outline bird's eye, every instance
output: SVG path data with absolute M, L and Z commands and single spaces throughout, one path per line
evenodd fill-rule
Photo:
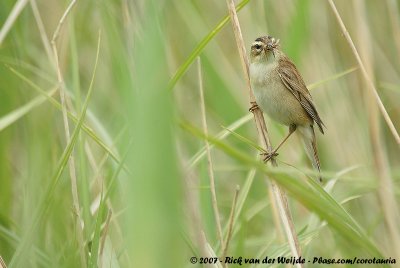
M 257 50 L 261 49 L 261 45 L 257 44 L 254 46 Z

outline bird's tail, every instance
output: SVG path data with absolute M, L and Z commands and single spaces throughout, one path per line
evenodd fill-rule
M 312 162 L 312 166 L 319 172 L 320 172 L 320 162 L 316 145 L 316 139 L 314 129 L 312 125 L 311 126 L 305 127 L 298 127 L 298 131 L 296 131 L 300 137 L 303 142 L 307 155 L 311 161 Z M 321 183 L 322 182 L 322 178 L 319 174 L 318 179 Z

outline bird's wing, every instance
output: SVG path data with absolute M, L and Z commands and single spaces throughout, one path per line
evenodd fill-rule
M 278 73 L 283 83 L 288 90 L 292 93 L 309 115 L 317 124 L 321 132 L 324 133 L 323 128 L 324 125 L 313 103 L 312 98 L 303 80 L 294 64 L 286 57 L 283 59 L 281 59 L 278 65 Z

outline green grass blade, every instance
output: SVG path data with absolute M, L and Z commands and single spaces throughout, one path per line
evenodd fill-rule
M 312 179 L 300 180 L 291 173 L 279 170 L 269 168 L 264 164 L 243 153 L 232 147 L 227 145 L 219 140 L 209 136 L 205 136 L 201 131 L 188 124 L 181 124 L 182 127 L 198 137 L 206 139 L 212 143 L 227 154 L 241 162 L 263 173 L 283 187 L 291 195 L 311 211 L 315 213 L 322 219 L 327 221 L 332 229 L 336 230 L 339 234 L 345 238 L 348 243 L 352 243 L 363 249 L 373 257 L 383 258 L 383 254 L 377 249 L 362 229 L 340 204 L 335 201 L 328 193 Z
M 255 177 L 256 171 L 255 169 L 251 169 L 248 173 L 246 177 L 246 179 L 243 185 L 241 186 L 239 194 L 235 211 L 235 214 L 233 220 L 233 226 L 236 226 L 236 224 L 240 216 L 248 196 Z M 224 237 L 225 237 L 228 231 L 228 226 L 227 224 L 224 228 L 223 233 Z M 221 250 L 221 246 L 218 240 L 217 246 L 216 244 L 215 250 Z
M 62 107 L 60 103 L 55 99 L 46 93 L 46 91 L 44 90 L 36 84 L 31 80 L 13 68 L 7 65 L 6 65 L 11 72 L 12 72 L 29 85 L 34 89 L 47 98 L 48 101 L 56 108 L 60 111 L 62 110 Z M 115 162 L 120 163 L 120 160 L 116 153 L 114 153 L 110 147 L 88 126 L 85 124 L 82 125 L 82 130 L 88 135 L 101 147 L 108 153 Z M 67 111 L 68 118 L 72 120 L 72 121 L 76 123 L 78 122 L 78 118 L 74 115 L 71 112 Z M 130 173 L 128 168 L 124 166 L 124 170 Z
M 23 257 L 27 257 L 24 253 L 27 249 L 33 242 L 34 235 L 40 223 L 48 210 L 49 206 L 51 203 L 55 189 L 58 184 L 62 174 L 66 167 L 72 153 L 78 137 L 85 118 L 86 112 L 93 89 L 94 79 L 96 73 L 100 47 L 100 34 L 99 38 L 94 68 L 92 77 L 87 95 L 85 101 L 83 105 L 82 111 L 75 128 L 71 136 L 71 140 L 66 147 L 61 157 L 55 173 L 50 182 L 37 210 L 34 214 L 32 222 L 24 237 L 15 252 L 10 263 L 9 267 L 19 267 L 19 262 L 23 262 Z
M 248 122 L 253 118 L 253 114 L 247 114 L 234 122 L 227 127 L 228 128 L 233 131 L 237 129 L 243 125 Z M 190 167 L 194 167 L 206 154 L 206 147 L 204 146 L 190 159 L 189 164 Z M 217 139 L 221 140 L 225 138 L 231 134 L 232 133 L 226 130 L 223 130 L 217 134 L 216 137 Z M 212 144 L 210 144 L 210 149 L 211 149 L 215 146 Z
M 353 72 L 359 69 L 357 68 L 359 67 L 353 67 L 346 70 L 331 76 L 324 79 L 308 85 L 307 87 L 309 90 L 314 89 L 328 82 L 335 80 Z
M 228 131 L 235 137 L 239 140 L 248 145 L 256 149 L 261 152 L 266 152 L 265 150 L 256 143 L 237 133 L 230 129 L 223 126 L 221 127 Z
M 88 265 L 90 268 L 94 268 L 97 267 L 98 261 L 99 251 L 99 247 L 101 235 L 101 225 L 103 221 L 103 216 L 105 207 L 104 204 L 103 194 L 102 192 L 100 199 L 100 203 L 96 219 L 94 233 L 92 241 L 91 253 Z
M 399 93 L 400 91 L 400 86 L 396 84 L 386 82 L 382 82 L 380 85 L 381 88 L 391 90 L 391 91 Z
M 10 244 L 17 245 L 20 243 L 21 239 L 17 234 L 1 225 L 0 226 L 0 237 L 6 241 Z M 41 251 L 39 248 L 35 247 L 34 246 L 33 251 L 34 253 L 38 259 L 39 263 L 44 267 L 49 267 L 51 262 L 49 256 L 47 256 L 45 252 Z
M 183 75 L 187 70 L 193 62 L 200 54 L 208 43 L 213 39 L 216 34 L 220 32 L 223 27 L 228 23 L 230 19 L 229 15 L 226 15 L 217 25 L 211 32 L 209 32 L 195 48 L 184 63 L 180 66 L 174 75 L 169 82 L 168 87 L 168 89 L 173 89 L 177 82 Z M 238 4 L 236 8 L 237 13 L 239 11 L 246 5 L 251 1 L 249 0 L 244 0 Z
M 5 115 L 0 118 L 0 131 L 4 130 L 6 128 L 20 119 L 27 114 L 32 110 L 46 101 L 46 98 L 42 96 L 39 96 L 22 106 Z M 47 93 L 46 94 L 46 95 L 51 96 L 58 90 L 54 89 Z

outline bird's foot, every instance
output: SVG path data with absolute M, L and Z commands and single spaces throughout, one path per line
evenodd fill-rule
M 266 163 L 273 158 L 279 155 L 276 151 L 271 152 L 270 153 L 268 152 L 262 153 L 260 154 L 264 157 L 263 158 L 264 163 Z
M 257 104 L 258 103 L 253 102 L 251 107 L 249 109 L 250 112 L 254 113 L 255 110 L 260 108 L 259 107 Z

